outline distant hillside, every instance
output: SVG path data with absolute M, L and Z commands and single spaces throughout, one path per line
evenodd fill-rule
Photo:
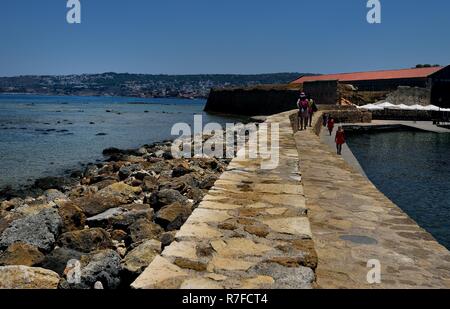
M 106 95 L 111 96 L 156 97 L 169 97 L 206 98 L 211 88 L 246 87 L 271 84 L 286 84 L 298 78 L 303 73 L 283 73 L 248 75 L 231 74 L 199 75 L 163 75 L 103 73 L 104 74 L 93 74 L 58 76 L 32 76 L 0 77 L 0 93 L 24 93 L 58 95 L 78 95 L 83 96 L 87 95 L 98 96 Z

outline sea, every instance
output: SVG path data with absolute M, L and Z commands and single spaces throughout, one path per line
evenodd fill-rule
M 243 119 L 208 114 L 203 112 L 205 100 L 171 99 L 149 99 L 118 97 L 98 97 L 52 96 L 11 94 L 0 94 L 0 188 L 10 186 L 14 188 L 31 184 L 40 177 L 64 175 L 72 170 L 80 170 L 84 165 L 104 160 L 102 153 L 103 149 L 113 147 L 123 149 L 136 148 L 142 145 L 177 138 L 170 133 L 174 123 L 187 123 L 192 126 L 194 121 L 194 115 L 203 115 L 203 123 L 214 122 L 222 124 L 239 122 Z
M 450 134 L 429 133 L 422 131 L 406 131 L 400 131 L 369 133 L 355 133 L 347 134 L 348 144 L 357 159 L 368 177 L 374 184 L 381 191 L 404 211 L 422 227 L 432 234 L 440 243 L 450 249 Z

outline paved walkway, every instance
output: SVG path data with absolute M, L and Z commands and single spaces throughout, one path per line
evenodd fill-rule
M 166 288 L 199 289 L 214 288 L 312 288 L 315 280 L 314 269 L 317 265 L 317 258 L 312 240 L 303 191 L 298 171 L 298 155 L 289 118 L 289 112 L 267 118 L 269 122 L 280 123 L 279 149 L 280 153 L 280 164 L 275 170 L 261 170 L 261 159 L 235 158 L 203 201 L 176 235 L 176 241 L 169 246 L 155 259 L 138 279 L 132 284 L 133 288 L 145 289 Z
M 450 133 L 450 129 L 442 128 L 435 125 L 430 121 L 416 121 L 418 122 L 410 121 L 387 120 L 373 120 L 372 123 L 363 123 L 341 124 L 344 125 L 354 125 L 370 127 L 385 126 L 405 126 L 425 131 L 437 133 Z
M 313 237 L 319 261 L 316 273 L 318 287 L 326 288 L 450 288 L 450 254 L 448 250 L 436 242 L 432 236 L 420 227 L 376 188 L 370 181 L 341 158 L 327 145 L 320 140 L 311 130 L 296 133 L 295 137 L 300 159 L 300 166 Z M 366 278 L 369 270 L 367 264 L 370 259 L 378 259 L 381 264 L 381 285 L 369 285 Z

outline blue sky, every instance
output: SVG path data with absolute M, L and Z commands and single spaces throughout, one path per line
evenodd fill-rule
M 411 67 L 418 63 L 429 63 L 450 64 L 450 17 L 450 0 L 382 0 L 382 25 L 369 25 L 366 20 L 366 0 L 276 0 L 128 0 L 82 0 L 82 25 L 69 25 L 66 21 L 66 0 L 0 0 L 0 77 L 24 74 L 71 74 L 104 72 L 157 73 L 177 74 L 216 73 L 312 72 L 325 73 Z

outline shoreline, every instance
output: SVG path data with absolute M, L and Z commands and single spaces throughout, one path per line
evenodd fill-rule
M 184 223 L 228 165 L 231 159 L 203 158 L 174 159 L 170 150 L 173 141 L 167 140 L 138 148 L 125 150 L 110 148 L 104 150 L 103 155 L 108 158 L 100 163 L 89 165 L 74 178 L 50 177 L 39 179 L 34 184 L 37 189 L 33 198 L 24 192 L 23 198 L 11 198 L 0 202 L 0 275 L 7 273 L 11 280 L 25 272 L 47 272 L 41 279 L 46 282 L 58 278 L 51 288 L 73 289 L 92 288 L 98 280 L 108 289 L 129 288 L 129 284 L 138 276 L 157 254 L 174 240 L 174 234 Z M 80 259 L 83 269 L 81 281 L 77 283 L 68 282 L 64 274 L 71 259 Z M 0 287 L 21 288 L 26 286 L 9 286 L 7 281 L 0 283 Z M 27 266 L 25 270 L 14 265 Z M 50 288 L 44 285 L 40 288 Z

